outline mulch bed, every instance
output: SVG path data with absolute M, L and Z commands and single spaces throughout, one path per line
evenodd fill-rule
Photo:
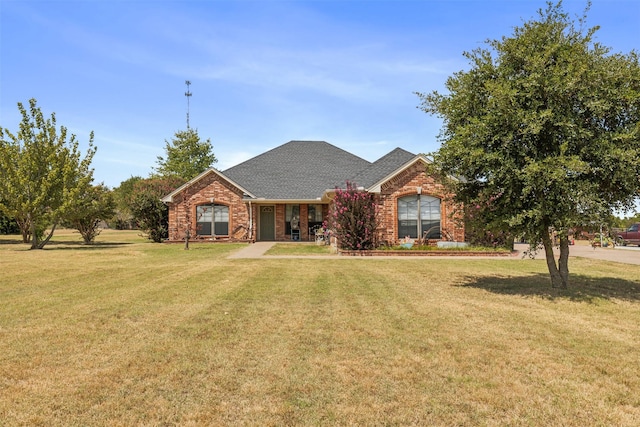
M 449 256 L 453 257 L 458 256 L 479 256 L 502 257 L 514 257 L 518 255 L 519 251 L 505 252 L 475 251 L 435 250 L 373 250 L 361 251 L 339 250 L 338 253 L 345 256 L 422 256 Z

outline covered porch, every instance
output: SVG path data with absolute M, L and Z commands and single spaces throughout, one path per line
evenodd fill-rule
M 322 227 L 323 223 L 326 219 L 329 211 L 329 205 L 318 200 L 312 202 L 306 201 L 286 202 L 276 201 L 252 202 L 252 212 L 255 219 L 254 230 L 256 241 L 314 241 L 316 236 L 316 230 Z

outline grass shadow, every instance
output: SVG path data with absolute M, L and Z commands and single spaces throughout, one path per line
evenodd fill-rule
M 49 241 L 42 250 L 90 250 L 122 247 L 133 244 L 132 242 L 98 242 L 91 244 L 86 244 L 82 241 L 67 241 L 62 240 L 58 241 Z M 0 239 L 0 245 L 21 245 L 21 249 L 30 249 L 30 243 L 23 243 L 21 239 Z
M 24 244 L 23 243 L 22 239 L 14 238 L 16 239 L 10 238 L 12 239 L 6 238 L 0 238 L 0 245 L 20 244 Z
M 616 299 L 634 302 L 640 301 L 640 282 L 611 277 L 597 277 L 575 274 L 570 275 L 569 289 L 555 289 L 551 287 L 549 275 L 540 273 L 522 277 L 505 277 L 487 276 L 479 277 L 469 276 L 465 277 L 462 283 L 454 286 L 478 288 L 497 294 L 524 296 L 535 296 L 551 300 L 560 299 L 567 299 L 572 301 L 589 303 L 603 299 L 607 300 Z
M 90 244 L 86 244 L 82 241 L 50 241 L 44 248 L 44 250 L 90 250 L 110 248 L 118 248 L 126 246 L 133 244 L 134 243 L 128 242 L 97 242 Z

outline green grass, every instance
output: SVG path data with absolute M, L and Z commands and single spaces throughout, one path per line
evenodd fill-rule
M 297 243 L 277 243 L 264 254 L 269 255 L 332 255 L 330 246 L 324 245 L 316 245 L 314 242 L 308 243 L 295 242 Z
M 193 243 L 187 252 L 182 245 L 149 244 L 132 232 L 110 232 L 100 235 L 100 244 L 88 248 L 74 241 L 77 235 L 60 233 L 57 242 L 38 252 L 0 237 L 0 424 L 9 426 L 132 425 L 378 425 L 492 426 L 496 425 L 631 426 L 640 425 L 640 352 L 640 267 L 571 258 L 572 288 L 567 291 L 550 290 L 544 261 L 504 259 L 453 260 L 447 259 L 227 259 L 228 255 L 244 245 Z

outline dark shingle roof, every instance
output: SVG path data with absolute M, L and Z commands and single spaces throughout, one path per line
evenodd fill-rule
M 351 175 L 350 181 L 357 185 L 367 188 L 376 183 L 417 156 L 401 148 L 397 148 L 379 159 L 366 168 Z
M 314 199 L 320 197 L 325 190 L 344 186 L 346 180 L 356 172 L 365 170 L 371 166 L 370 162 L 323 141 L 291 141 L 246 161 L 228 169 L 221 173 L 242 186 L 258 198 L 273 199 Z

